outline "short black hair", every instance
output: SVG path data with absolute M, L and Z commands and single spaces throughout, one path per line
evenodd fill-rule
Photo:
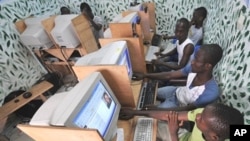
M 90 8 L 89 4 L 86 3 L 86 2 L 82 2 L 84 3 L 81 3 L 80 8 L 81 12 L 85 9 L 91 12 L 92 12 L 91 8 Z
M 204 7 L 199 7 L 195 9 L 195 13 L 196 11 L 198 15 L 203 17 L 204 20 L 207 16 L 207 9 Z
M 214 66 L 221 60 L 223 53 L 223 51 L 221 47 L 217 44 L 203 44 L 202 46 L 201 44 L 200 50 L 203 50 L 205 53 L 205 60 L 203 60 L 207 63 L 209 63 L 213 66 Z
M 230 125 L 243 125 L 244 123 L 244 117 L 242 113 L 238 110 L 230 106 L 220 103 L 214 103 L 206 106 L 207 109 L 208 107 L 211 111 L 211 116 L 213 117 L 209 125 L 208 125 L 211 129 L 214 132 L 223 140 L 227 139 L 230 137 L 230 133 L 229 128 L 230 130 Z
M 69 14 L 70 12 L 69 8 L 65 6 L 61 7 L 60 10 L 61 14 Z
M 189 31 L 190 25 L 190 23 L 188 19 L 186 18 L 181 18 L 178 20 L 176 25 L 180 23 L 183 23 L 184 28 L 188 31 Z

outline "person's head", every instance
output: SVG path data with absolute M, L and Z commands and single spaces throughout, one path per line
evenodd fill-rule
M 107 103 L 111 103 L 111 100 L 107 93 L 104 93 L 104 99 Z
M 198 7 L 200 8 L 196 8 L 193 13 L 193 16 L 191 22 L 192 20 L 192 24 L 197 25 L 198 24 L 202 24 L 205 19 L 206 19 L 207 15 L 207 11 L 205 7 Z
M 94 17 L 93 12 L 92 14 L 92 9 L 90 7 L 87 3 L 83 2 L 82 4 L 81 2 L 80 9 L 81 13 L 86 13 L 89 17 L 93 19 Z
M 68 8 L 64 6 L 60 8 L 61 15 L 70 14 L 70 12 L 69 8 Z
M 244 118 L 242 114 L 236 109 L 232 107 L 219 103 L 215 103 L 206 106 L 201 114 L 197 114 L 196 116 L 196 120 L 195 120 L 197 127 L 202 133 L 206 141 L 224 141 L 224 140 L 229 138 L 230 136 L 230 125 L 243 125 L 244 123 Z
M 194 59 L 191 61 L 192 71 L 196 73 L 201 72 L 207 71 L 207 70 L 211 72 L 216 64 L 221 60 L 223 53 L 223 51 L 221 47 L 217 44 L 203 44 L 203 46 L 202 44 L 196 53 L 195 52 Z
M 188 36 L 189 29 L 190 25 L 188 19 L 184 18 L 182 18 L 178 20 L 176 24 L 175 31 L 175 35 L 177 39 L 177 40 L 184 41 L 185 41 Z

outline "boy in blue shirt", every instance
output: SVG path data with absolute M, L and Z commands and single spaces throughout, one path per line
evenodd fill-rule
M 218 85 L 213 77 L 213 68 L 220 60 L 222 58 L 223 52 L 220 46 L 216 44 L 205 44 L 200 47 L 197 53 L 191 63 L 192 64 L 187 66 L 180 70 L 168 72 L 152 73 L 144 73 L 146 74 L 138 73 L 132 74 L 137 77 L 137 79 L 149 78 L 151 79 L 166 80 L 187 77 L 187 81 L 186 86 L 178 86 L 180 87 L 172 86 L 168 86 L 162 87 L 158 89 L 157 97 L 163 100 L 162 104 L 156 105 L 160 108 L 168 108 L 182 110 L 191 110 L 202 107 L 206 106 L 206 105 L 214 102 L 218 99 L 220 94 Z

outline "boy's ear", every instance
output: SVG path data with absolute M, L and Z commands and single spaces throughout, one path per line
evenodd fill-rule
M 218 135 L 214 133 L 211 138 L 212 138 L 213 141 L 219 141 L 220 140 Z
M 206 63 L 205 66 L 207 69 L 211 69 L 213 67 L 212 64 L 208 63 Z

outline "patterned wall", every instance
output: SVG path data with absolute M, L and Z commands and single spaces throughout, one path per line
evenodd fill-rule
M 193 9 L 200 6 L 205 6 L 208 10 L 208 17 L 205 24 L 205 43 L 217 43 L 223 47 L 224 51 L 224 57 L 216 67 L 214 73 L 220 85 L 222 94 L 221 101 L 227 104 L 235 107 L 242 111 L 245 115 L 246 123 L 250 124 L 250 79 L 249 81 L 250 73 L 249 63 L 250 53 L 250 48 L 249 44 L 250 38 L 249 32 L 250 14 L 250 10 L 244 5 L 243 0 L 173 0 L 153 0 L 156 5 L 156 16 L 157 32 L 164 34 L 172 34 L 176 20 L 183 17 L 191 18 Z M 79 13 L 80 11 L 79 6 L 82 0 L 62 0 L 59 2 L 55 0 L 48 1 L 44 0 L 15 0 L 19 2 L 14 2 L 7 4 L 1 4 L 0 11 L 0 24 L 1 26 L 0 33 L 0 99 L 1 99 L 12 90 L 19 89 L 25 89 L 31 86 L 44 72 L 30 53 L 19 41 L 19 35 L 16 31 L 12 23 L 19 19 L 27 17 L 31 15 L 58 14 L 60 6 L 66 5 L 71 9 L 72 13 Z M 119 13 L 127 8 L 131 0 L 87 0 L 96 15 L 101 15 L 106 21 L 106 27 L 109 21 Z M 242 29 L 237 28 L 237 21 L 241 14 L 245 19 Z
M 221 101 L 227 104 L 237 108 L 241 110 L 245 115 L 246 119 L 246 123 L 250 124 L 250 109 L 249 105 L 250 99 L 250 84 L 249 75 L 250 70 L 249 66 L 250 48 L 249 44 L 250 38 L 249 32 L 250 28 L 249 24 L 250 20 L 249 15 L 249 9 L 247 9 L 241 1 L 237 0 L 229 1 L 231 0 L 223 1 L 211 0 L 206 6 L 209 10 L 209 16 L 206 23 L 205 34 L 205 43 L 218 43 L 223 47 L 224 51 L 224 55 L 223 59 L 217 66 L 215 73 L 216 78 L 220 85 L 222 92 Z M 241 15 L 245 17 L 243 29 L 237 29 L 237 21 Z
M 50 2 L 42 0 L 39 1 L 35 0 L 25 1 L 27 0 L 20 0 L 16 1 L 12 0 L 13 1 L 6 1 L 0 5 L 0 26 L 1 24 L 0 33 L 0 92 L 0 105 L 2 104 L 4 97 L 12 91 L 18 90 L 20 89 L 25 90 L 31 87 L 37 80 L 41 78 L 46 72 L 41 66 L 28 49 L 21 44 L 19 38 L 19 34 L 15 28 L 15 26 L 13 23 L 20 19 L 22 19 L 32 15 L 43 15 L 49 12 L 54 14 L 55 8 L 53 5 L 58 3 L 55 1 Z

